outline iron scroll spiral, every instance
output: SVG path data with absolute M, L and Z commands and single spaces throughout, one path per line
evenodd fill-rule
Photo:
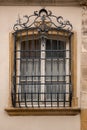
M 58 30 L 63 29 L 67 30 L 67 31 L 71 32 L 73 28 L 72 23 L 71 25 L 70 21 L 66 20 L 68 21 L 64 21 L 63 17 L 62 16 L 58 16 L 58 17 L 54 15 L 53 15 L 51 11 L 47 11 L 47 10 L 43 8 L 39 11 L 34 11 L 34 14 L 29 16 L 27 15 L 24 16 L 22 20 L 20 17 L 19 17 L 16 24 L 14 24 L 13 29 L 15 31 L 22 29 L 28 29 L 32 27 L 35 27 L 39 29 L 37 30 L 44 32 L 48 31 L 51 27 L 58 29 Z M 30 22 L 33 17 L 34 17 L 34 18 L 33 22 Z M 55 18 L 56 22 L 53 21 Z M 25 22 L 22 21 L 26 20 L 25 21 Z

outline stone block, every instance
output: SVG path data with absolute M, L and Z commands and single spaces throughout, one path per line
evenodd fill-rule
M 83 79 L 87 79 L 87 66 L 81 66 L 81 77 L 82 81 Z
M 82 91 L 81 94 L 81 108 L 83 109 L 87 109 L 87 92 Z
M 81 117 L 80 115 L 81 121 L 81 130 L 87 130 L 87 109 L 82 109 L 81 112 Z
M 84 53 L 81 53 L 81 65 L 85 65 L 86 67 L 87 63 L 87 59 L 86 61 L 87 57 L 87 49 L 84 49 Z M 84 48 L 86 48 L 85 46 Z
M 87 52 L 87 36 L 84 37 L 83 35 L 82 40 L 82 52 Z
M 83 122 L 81 124 L 81 130 L 87 130 L 87 121 Z
M 81 91 L 83 91 L 87 92 L 87 79 L 82 79 L 81 82 Z
M 87 109 L 82 109 L 81 112 L 81 120 L 82 122 L 87 121 Z

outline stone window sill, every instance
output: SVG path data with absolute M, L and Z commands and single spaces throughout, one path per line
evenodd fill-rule
M 64 115 L 68 116 L 72 115 L 76 115 L 80 113 L 80 108 L 6 108 L 5 111 L 9 114 L 7 115 L 14 116 L 58 116 L 56 115 L 64 116 Z

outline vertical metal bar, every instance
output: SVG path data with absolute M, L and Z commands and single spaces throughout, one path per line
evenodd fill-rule
M 33 108 L 33 87 L 32 89 L 33 83 L 33 77 L 32 75 L 32 80 L 30 86 L 31 84 L 31 93 L 29 93 L 31 96 L 31 104 Z
M 23 59 L 22 61 L 23 56 L 22 58 L 23 53 L 22 50 L 22 32 L 20 30 L 20 34 L 19 45 L 20 51 L 18 48 L 18 54 L 20 52 L 19 56 L 20 54 L 19 59 L 20 62 L 19 65 L 18 65 L 20 69 L 18 70 L 19 72 L 17 73 L 19 73 L 18 75 L 19 77 L 18 76 L 19 80 L 18 80 L 20 85 L 19 85 L 17 89 L 18 89 L 18 92 L 19 96 L 18 94 L 19 106 L 20 104 L 20 100 L 22 100 L 22 90 L 21 79 L 23 79 L 22 75 L 23 77 L 22 73 L 23 75 L 22 71 Z
M 19 40 L 20 47 L 20 51 L 19 49 L 20 53 L 20 77 L 22 74 L 21 70 L 22 72 L 22 65 L 21 67 L 22 61 L 22 57 L 23 59 L 22 54 L 23 54 L 22 49 L 22 44 L 21 46 L 22 42 L 22 32 L 20 30 L 20 42 Z
M 39 85 L 38 87 L 38 107 L 40 107 L 40 103 L 39 99 L 40 95 L 39 90 Z
M 38 75 L 38 107 L 40 107 L 40 95 L 41 91 L 40 93 L 41 89 L 41 83 L 40 78 L 41 72 L 40 68 L 41 70 L 40 60 L 41 52 L 41 44 L 40 39 L 38 39 L 38 43 L 40 47 L 39 48 L 40 50 L 37 51 L 39 56 L 38 59 L 39 64 L 38 65 L 38 72 L 39 70 Z
M 51 86 L 51 94 L 50 92 L 51 98 L 51 108 L 53 106 L 52 103 L 53 105 L 52 98 L 52 84 Z
M 57 33 L 57 106 L 59 106 L 59 83 L 58 85 L 59 79 L 59 43 L 58 34 L 58 30 Z
M 26 51 L 25 49 L 26 53 L 25 51 L 26 55 L 25 59 L 26 57 L 26 69 L 25 67 L 26 72 L 26 76 L 28 76 L 28 61 L 29 51 L 29 47 L 28 34 L 28 30 L 26 30 L 26 38 L 25 47 Z
M 26 69 L 26 75 L 25 73 L 26 78 L 25 91 L 24 98 L 25 96 L 25 105 L 27 108 L 27 103 L 26 94 L 28 89 L 29 91 L 28 86 L 29 88 L 28 81 L 29 72 L 28 68 L 28 64 L 29 60 L 28 62 L 29 56 L 29 47 L 28 34 L 28 30 L 26 30 L 26 40 L 25 47 L 26 45 L 25 49 L 26 48 L 25 52 L 26 50 L 26 58 L 25 56 L 26 60 L 26 66 L 25 71 Z
M 13 104 L 15 108 L 16 106 L 16 41 L 17 33 L 14 33 L 14 89 L 13 93 L 14 95 L 14 99 Z
M 51 88 L 51 108 L 53 104 L 53 99 L 52 101 L 53 95 L 53 91 L 52 93 L 53 87 L 53 81 L 52 83 L 53 75 L 52 77 L 53 73 L 53 43 L 52 39 L 50 40 L 51 46 L 51 51 L 50 49 L 51 53 L 51 86 L 50 84 Z
M 33 31 L 32 34 L 33 32 L 32 37 L 32 41 L 31 50 L 30 49 L 31 53 L 32 66 L 32 80 L 31 93 L 32 97 L 31 95 L 32 99 L 32 108 L 33 106 L 33 99 L 35 102 L 34 96 L 35 96 L 34 83 L 34 70 L 35 72 L 34 65 L 34 59 L 35 57 L 34 58 L 35 54 L 34 50 L 35 52 L 34 43 L 34 29 Z
M 71 108 L 72 95 L 72 85 L 71 74 L 72 76 L 71 69 L 71 59 L 72 61 L 71 56 L 71 36 L 69 36 L 69 96 L 70 94 L 69 99 L 69 104 Z
M 59 107 L 59 92 L 58 91 L 60 90 L 57 90 L 57 107 Z M 58 87 L 57 89 L 59 89 Z
M 66 97 L 66 93 L 64 91 L 63 95 L 64 97 L 64 101 L 63 105 L 65 108 Z
M 49 87 L 48 82 L 50 82 L 46 80 L 50 78 L 46 77 L 48 76 L 47 69 L 47 64 L 49 56 L 49 54 L 48 50 L 47 45 L 49 45 L 49 42 L 47 38 L 46 41 L 46 47 L 45 51 L 46 55 L 45 60 L 45 106 L 48 105 L 49 101 L 48 103 L 49 97 L 48 89 Z
M 22 94 L 18 92 L 18 101 L 19 107 L 21 107 L 20 102 L 20 94 Z
M 66 66 L 67 68 L 66 63 L 66 59 L 67 61 L 66 56 L 66 41 L 63 41 L 64 46 L 63 47 L 63 58 L 64 62 L 63 60 L 64 64 L 63 62 L 64 66 L 64 70 L 63 81 L 63 89 L 64 93 L 63 91 L 64 95 L 63 94 L 64 97 L 64 106 L 65 108 L 66 95 L 66 87 L 65 83 L 66 79 Z
M 24 93 L 24 97 L 25 107 L 27 107 L 26 96 L 26 90 Z
M 26 89 L 27 83 L 27 76 L 25 76 L 25 83 L 24 90 L 23 94 L 24 92 L 24 97 L 25 107 L 27 107 L 26 96 L 26 91 L 27 87 Z

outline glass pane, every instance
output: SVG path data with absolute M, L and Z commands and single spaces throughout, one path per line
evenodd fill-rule
M 59 88 L 58 92 L 59 90 L 58 94 L 59 92 L 59 100 L 64 100 L 64 96 L 66 88 L 64 83 L 66 82 L 60 82 L 59 86 L 58 90 Z
M 51 80 L 51 60 L 46 60 L 46 64 L 45 62 L 46 66 L 46 80 Z
M 40 63 L 39 62 L 41 61 L 37 60 L 34 60 L 34 68 L 33 69 L 35 70 L 32 70 L 34 74 L 35 78 L 34 76 L 34 80 L 38 80 L 38 76 L 40 72 Z
M 46 45 L 46 58 L 55 57 L 57 57 L 57 50 L 56 52 L 57 48 L 57 40 L 47 40 Z
M 46 85 L 46 100 L 55 100 L 56 99 L 57 101 L 57 84 L 53 83 L 54 84 L 48 83 L 46 83 L 50 85 Z
M 20 101 L 26 101 L 24 100 L 29 101 L 33 100 L 31 101 L 37 101 L 38 99 L 38 91 L 40 94 L 41 89 L 40 91 L 40 86 L 39 88 L 37 82 L 36 84 L 34 83 L 35 84 L 31 83 L 31 85 L 27 85 L 25 84 L 20 86 L 18 91 L 19 93 L 20 94 L 21 92 L 21 95 L 19 95 L 20 97 Z M 40 95 L 39 98 L 40 100 Z M 33 85 L 32 86 L 32 84 L 33 84 Z
M 65 57 L 66 51 L 65 53 L 66 47 L 65 42 L 57 40 L 47 40 L 46 47 L 46 70 L 45 68 L 46 74 L 46 99 L 49 100 L 53 100 L 57 101 L 57 97 L 59 97 L 59 100 L 62 100 L 64 97 L 65 88 L 64 81 L 65 80 L 64 77 L 66 76 L 64 76 L 66 68 L 64 67 L 66 66 Z
M 46 94 L 46 100 L 51 100 L 53 101 L 62 100 L 60 101 L 64 100 L 64 95 L 66 91 L 66 86 L 65 82 L 57 82 L 59 83 L 55 82 L 46 82 L 47 86 L 46 84 L 46 92 L 45 90 Z M 57 99 L 58 98 L 60 99 Z
M 21 52 L 22 50 L 21 55 L 21 69 L 20 67 L 21 70 L 20 71 L 22 75 L 26 76 L 30 76 L 35 75 L 33 76 L 40 74 L 40 59 L 39 61 L 40 57 L 40 44 L 39 40 L 34 40 L 32 41 L 22 42 L 21 47 Z
M 30 41 L 25 41 L 21 43 L 21 58 L 40 58 L 40 44 L 39 40 L 28 40 Z
M 41 45 L 39 41 L 40 40 L 32 40 L 34 41 L 23 42 L 21 45 L 22 52 L 21 53 L 21 66 L 20 71 L 22 76 L 23 75 L 24 76 L 24 80 L 23 82 L 21 77 L 21 80 L 23 84 L 24 85 L 20 85 L 20 91 L 22 92 L 21 99 L 23 100 L 25 99 L 31 101 L 31 100 L 36 101 L 39 99 L 43 101 L 46 99 L 46 100 L 51 101 L 51 100 L 54 101 L 54 100 L 57 101 L 57 97 L 59 97 L 59 101 L 60 100 L 64 99 L 65 87 L 64 83 L 63 85 L 65 78 L 64 78 L 66 67 L 65 68 L 66 63 L 65 59 L 66 51 L 65 53 L 66 48 L 65 44 L 63 41 L 55 40 L 47 40 L 46 43 L 46 47 L 44 51 L 43 50 L 41 50 Z M 44 71 L 45 72 L 41 71 L 41 64 L 44 59 Z M 43 52 L 46 54 L 44 54 L 45 58 L 41 57 L 41 55 Z M 42 81 L 42 79 L 43 77 L 44 81 Z M 44 86 L 44 90 L 43 88 L 42 86 Z M 26 94 L 26 95 L 24 94 L 25 92 Z M 42 76 L 42 78 L 40 77 Z M 46 75 L 46 79 L 45 77 Z M 41 86 L 40 84 L 41 82 Z M 38 94 L 39 93 L 41 94 Z
M 52 61 L 52 64 L 53 68 L 52 66 L 53 70 L 52 72 L 53 78 L 51 79 L 57 81 L 58 70 L 58 66 L 57 59 L 56 59 Z
M 40 82 L 39 84 L 40 80 L 40 51 L 41 53 L 40 47 L 41 49 L 40 45 L 41 47 L 39 40 L 28 40 L 30 41 L 25 42 L 27 41 L 22 42 L 21 45 L 21 52 L 20 59 L 21 57 L 20 68 L 20 75 L 21 73 L 20 84 L 21 84 L 19 88 L 18 92 L 21 92 L 22 93 L 20 98 L 22 99 L 20 100 L 25 100 L 25 99 L 29 101 L 34 100 L 38 100 L 38 92 L 40 92 Z
M 56 40 L 50 40 L 52 39 L 46 41 L 46 58 L 51 58 L 49 57 L 53 58 L 51 57 L 56 58 L 64 58 L 65 57 L 65 53 L 66 43 L 64 41 Z
M 65 64 L 63 60 L 60 60 L 59 65 L 59 69 L 58 67 L 59 73 L 60 77 L 59 75 L 59 81 L 63 81 L 64 80 L 65 70 L 66 72 L 65 68 Z

